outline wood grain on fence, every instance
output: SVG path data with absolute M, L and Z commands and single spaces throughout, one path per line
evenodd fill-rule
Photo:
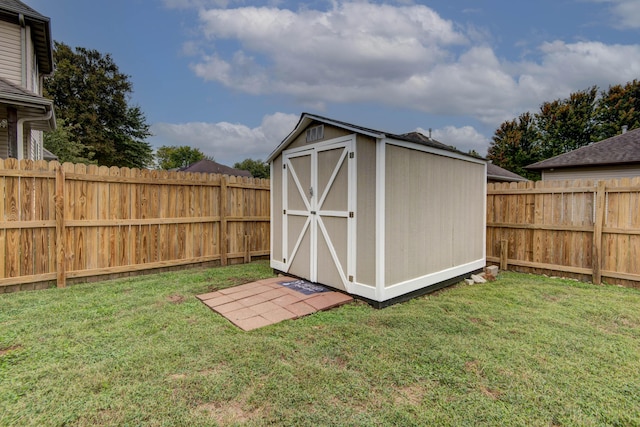
M 0 160 L 0 292 L 16 285 L 50 281 L 64 287 L 67 279 L 89 278 L 183 265 L 211 263 L 239 263 L 256 256 L 269 255 L 269 180 L 207 174 L 158 171 L 51 162 L 8 159 Z
M 501 241 L 507 241 L 506 261 L 510 267 L 522 271 L 559 273 L 600 283 L 601 280 L 640 288 L 640 177 L 593 182 L 588 180 L 566 181 L 548 181 L 488 184 L 487 193 L 487 261 L 497 263 L 501 261 Z

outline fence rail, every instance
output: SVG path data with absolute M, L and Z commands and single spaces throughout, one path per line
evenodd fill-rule
M 640 177 L 601 181 L 578 180 L 574 181 L 548 181 L 489 184 L 487 192 L 487 262 L 508 264 L 510 268 L 522 271 L 559 273 L 600 283 L 603 278 L 608 282 L 640 288 Z
M 207 174 L 141 170 L 135 169 L 51 162 L 8 159 L 0 160 L 0 292 L 27 284 L 55 281 L 58 286 L 65 286 L 67 279 L 93 278 L 107 274 L 119 274 L 191 264 L 246 262 L 253 256 L 269 255 L 269 180 Z

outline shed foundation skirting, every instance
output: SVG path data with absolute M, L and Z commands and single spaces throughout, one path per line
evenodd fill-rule
M 393 297 L 384 301 L 376 301 L 354 294 L 360 299 L 368 303 L 375 308 L 381 309 L 395 304 L 407 301 L 413 298 L 431 293 L 460 282 L 474 274 L 480 273 L 483 269 L 482 268 L 460 275 L 434 284 L 423 288 L 417 289 L 408 293 Z
M 360 293 L 354 292 L 348 293 L 367 303 L 373 307 L 379 309 L 407 301 L 413 298 L 435 292 L 444 288 L 460 282 L 468 278 L 473 274 L 477 274 L 483 271 L 483 268 L 479 268 L 470 272 L 429 285 L 403 294 L 401 292 L 399 295 L 383 301 L 376 300 L 375 295 L 375 287 L 360 284 L 356 284 Z M 280 270 L 274 269 L 274 274 L 280 274 L 301 279 L 305 279 L 299 277 L 293 276 Z M 338 291 L 344 292 L 327 285 L 323 284 L 321 285 Z
M 431 288 L 440 289 L 440 284 L 446 282 L 450 284 L 460 281 L 474 273 L 482 270 L 486 264 L 485 260 L 481 259 L 470 263 L 429 274 L 413 279 L 381 288 L 359 283 L 352 283 L 349 288 L 349 293 L 355 295 L 364 299 L 371 303 L 376 302 L 380 303 L 386 300 L 391 300 L 400 299 L 396 302 L 407 300 L 402 298 L 404 294 L 411 294 L 424 288 Z M 450 280 L 453 276 L 456 280 L 452 282 Z M 425 292 L 432 292 L 431 289 Z

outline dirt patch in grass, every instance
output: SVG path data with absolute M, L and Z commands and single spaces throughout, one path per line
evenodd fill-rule
M 547 294 L 543 294 L 542 297 L 545 301 L 554 302 L 558 302 L 567 299 L 567 296 L 565 295 L 557 295 Z
M 23 348 L 21 345 L 12 345 L 14 346 L 4 347 L 0 347 L 0 356 L 2 356 L 11 352 L 19 350 Z
M 497 390 L 493 390 L 481 385 L 480 388 L 481 392 L 486 396 L 493 400 L 497 400 L 500 396 L 501 392 Z
M 478 360 L 471 361 L 465 362 L 465 371 L 472 373 L 477 377 L 479 382 L 478 387 L 481 393 L 493 400 L 496 400 L 500 397 L 501 393 L 500 391 L 491 389 L 485 386 L 482 382 L 485 378 L 483 370 Z
M 320 360 L 322 360 L 322 365 L 327 366 L 333 366 L 342 369 L 346 369 L 347 365 L 347 361 L 343 358 L 339 356 L 335 356 L 337 357 L 324 357 Z
M 179 304 L 183 303 L 185 299 L 182 295 L 179 295 L 175 294 L 177 295 L 172 295 L 167 297 L 167 301 L 174 304 Z
M 220 425 L 230 425 L 243 424 L 264 416 L 266 411 L 263 407 L 248 408 L 246 403 L 248 396 L 250 396 L 253 390 L 249 388 L 236 400 L 225 402 L 210 402 L 199 405 L 196 408 L 197 411 L 206 413 Z
M 221 425 L 242 424 L 248 422 L 257 416 L 259 411 L 257 410 L 247 411 L 243 409 L 241 402 L 231 402 L 224 403 L 224 405 L 217 402 L 208 403 L 200 405 L 196 408 L 200 412 L 205 412 L 219 424 Z
M 169 375 L 169 378 L 173 380 L 179 380 L 183 379 L 187 377 L 187 374 L 181 373 L 179 374 L 173 374 Z
M 409 386 L 399 388 L 397 394 L 395 398 L 395 403 L 398 405 L 408 404 L 413 406 L 417 406 L 422 404 L 426 391 L 425 387 L 417 384 L 414 384 Z

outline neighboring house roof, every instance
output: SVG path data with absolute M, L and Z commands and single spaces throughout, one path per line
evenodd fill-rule
M 42 130 L 48 130 L 55 129 L 55 117 L 53 111 L 53 101 L 36 94 L 13 83 L 5 79 L 0 77 L 0 104 L 7 104 L 13 106 L 19 110 L 24 117 L 40 117 L 44 114 L 51 112 L 51 116 L 47 119 L 43 119 L 33 123 L 35 129 Z
M 510 182 L 523 181 L 528 181 L 528 179 L 492 163 L 487 163 L 487 180 L 500 181 Z
M 43 74 L 50 74 L 53 70 L 53 60 L 52 43 L 50 25 L 50 19 L 42 15 L 24 3 L 18 0 L 0 0 L 0 19 L 20 25 L 20 15 L 24 18 L 25 23 L 31 27 L 32 31 L 32 38 L 36 49 L 39 71 Z
M 252 175 L 249 171 L 236 169 L 231 167 L 226 166 L 210 160 L 205 159 L 194 163 L 186 167 L 178 169 L 178 171 L 185 172 L 213 173 L 233 176 L 252 177 Z
M 403 141 L 411 142 L 427 146 L 438 149 L 452 152 L 477 159 L 477 158 L 469 155 L 417 132 L 413 132 L 402 134 L 395 134 L 356 125 L 341 121 L 313 114 L 306 113 L 302 113 L 299 121 L 292 132 L 288 135 L 268 157 L 266 162 L 270 162 L 282 152 L 289 142 L 298 137 L 311 123 L 315 121 L 363 134 L 378 139 L 388 138 Z
M 577 149 L 533 164 L 526 167 L 526 169 L 533 170 L 552 169 L 609 165 L 619 165 L 640 163 L 640 128 L 627 132 Z
M 54 154 L 45 148 L 43 148 L 43 160 L 48 161 L 56 161 L 60 159 Z

